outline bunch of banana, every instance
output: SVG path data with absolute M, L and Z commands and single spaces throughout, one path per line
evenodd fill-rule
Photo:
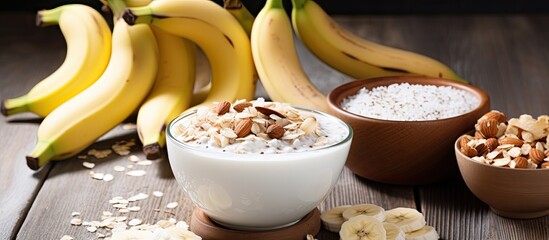
M 112 34 L 112 53 L 107 67 L 103 73 L 93 84 L 77 95 L 62 104 L 45 117 L 38 129 L 38 141 L 35 147 L 26 157 L 28 166 L 32 169 L 38 169 L 50 160 L 59 159 L 65 159 L 75 155 L 90 145 L 97 139 L 120 123 L 138 108 L 152 87 L 154 82 L 157 69 L 158 51 L 155 36 L 148 25 L 130 26 L 120 19 L 115 22 Z M 112 11 L 116 14 L 125 7 L 124 2 L 117 0 L 110 0 Z
M 372 204 L 357 204 L 355 205 L 343 205 L 324 211 L 321 215 L 321 221 L 325 229 L 334 232 L 339 232 L 341 240 L 367 239 L 376 240 L 431 240 L 440 239 L 437 231 L 431 226 L 426 225 L 425 216 L 415 209 L 402 207 L 395 208 L 385 211 L 382 207 Z
M 253 99 L 255 92 L 255 73 L 250 46 L 250 39 L 243 28 L 233 15 L 215 2 L 207 0 L 163 0 L 151 2 L 148 6 L 128 8 L 122 17 L 131 25 L 151 25 L 170 33 L 189 40 L 196 44 L 205 54 L 209 62 L 211 71 L 211 88 L 204 102 L 187 109 L 192 110 L 204 105 L 209 105 L 214 102 L 227 101 L 234 101 L 238 99 Z
M 313 84 L 304 71 L 296 51 L 295 46 L 290 18 L 285 11 L 282 0 L 267 0 L 266 4 L 261 10 L 256 17 L 252 28 L 251 37 L 251 45 L 255 66 L 260 79 L 268 95 L 273 101 L 284 102 L 327 112 L 328 108 L 324 94 Z
M 94 9 L 88 6 L 80 4 L 68 4 L 51 9 L 38 11 L 37 16 L 37 26 L 58 25 L 65 39 L 67 48 L 65 59 L 58 69 L 35 85 L 28 93 L 18 97 L 4 100 L 1 107 L 1 113 L 7 116 L 24 112 L 32 112 L 41 117 L 45 117 L 57 107 L 93 84 L 104 71 L 108 64 L 111 52 L 111 31 L 103 16 Z
M 296 33 L 305 46 L 321 60 L 331 67 L 356 79 L 362 79 L 381 76 L 396 75 L 420 75 L 465 81 L 446 65 L 432 58 L 413 52 L 395 48 L 373 42 L 363 38 L 345 29 L 335 21 L 313 0 L 292 0 L 292 24 Z

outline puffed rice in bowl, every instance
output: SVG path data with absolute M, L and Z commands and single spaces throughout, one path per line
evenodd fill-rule
M 486 92 L 475 86 L 451 80 L 427 77 L 397 76 L 393 77 L 383 77 L 352 81 L 341 85 L 329 92 L 327 99 L 331 113 L 340 118 L 351 125 L 355 135 L 346 165 L 353 173 L 364 178 L 378 182 L 401 185 L 420 185 L 438 182 L 460 176 L 453 151 L 453 144 L 456 138 L 469 130 L 479 117 L 490 110 L 490 99 Z

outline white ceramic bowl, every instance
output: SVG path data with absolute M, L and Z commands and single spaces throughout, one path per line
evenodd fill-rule
M 323 113 L 312 111 L 317 114 L 323 115 L 330 119 L 343 125 L 349 131 L 343 141 L 327 147 L 304 152 L 272 154 L 242 154 L 223 152 L 215 152 L 193 147 L 178 140 L 171 131 L 172 127 L 180 120 L 190 117 L 194 112 L 184 114 L 175 119 L 169 124 L 167 134 L 167 148 L 170 165 L 177 181 L 194 204 L 201 208 L 213 221 L 230 228 L 240 230 L 267 230 L 280 228 L 294 224 L 318 206 L 331 190 L 339 177 L 348 155 L 352 139 L 352 130 L 350 126 L 336 117 Z M 305 111 L 312 110 L 299 109 Z

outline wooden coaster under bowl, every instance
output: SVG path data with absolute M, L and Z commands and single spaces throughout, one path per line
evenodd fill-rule
M 303 240 L 309 234 L 316 235 L 320 230 L 321 225 L 320 216 L 320 211 L 316 208 L 295 224 L 290 226 L 272 230 L 260 231 L 245 231 L 229 229 L 219 225 L 212 221 L 203 211 L 196 207 L 192 215 L 190 225 L 190 230 L 199 236 L 204 240 L 225 240 L 229 239 L 234 240 L 248 240 L 252 239 L 273 240 Z

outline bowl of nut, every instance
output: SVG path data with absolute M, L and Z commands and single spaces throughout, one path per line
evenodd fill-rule
M 331 115 L 318 111 L 295 107 L 279 102 L 270 102 L 260 98 L 252 101 L 221 102 L 211 107 L 205 107 L 183 114 L 175 119 L 169 124 L 167 132 L 167 144 L 168 158 L 176 180 L 194 204 L 217 224 L 230 229 L 245 231 L 264 231 L 285 228 L 294 224 L 317 208 L 318 204 L 328 195 L 339 177 L 348 154 L 354 132 L 345 122 Z
M 478 118 L 490 110 L 490 102 L 488 94 L 481 89 L 472 85 L 451 80 L 423 77 L 402 76 L 400 77 L 383 77 L 352 81 L 339 86 L 330 91 L 327 98 L 331 113 L 340 118 L 351 125 L 355 135 L 346 165 L 356 175 L 378 182 L 401 185 L 417 185 L 435 183 L 454 177 L 460 177 L 453 150 L 453 144 L 456 138 L 470 130 Z
M 490 206 L 491 210 L 497 214 L 505 217 L 523 219 L 541 217 L 549 214 L 549 189 L 542 184 L 549 182 L 549 147 L 548 143 L 549 123 L 549 116 L 545 115 L 534 118 L 526 113 L 516 118 L 507 119 L 504 113 L 494 109 L 477 120 L 472 131 L 458 138 L 455 143 L 455 152 L 460 172 L 466 184 L 473 194 Z

